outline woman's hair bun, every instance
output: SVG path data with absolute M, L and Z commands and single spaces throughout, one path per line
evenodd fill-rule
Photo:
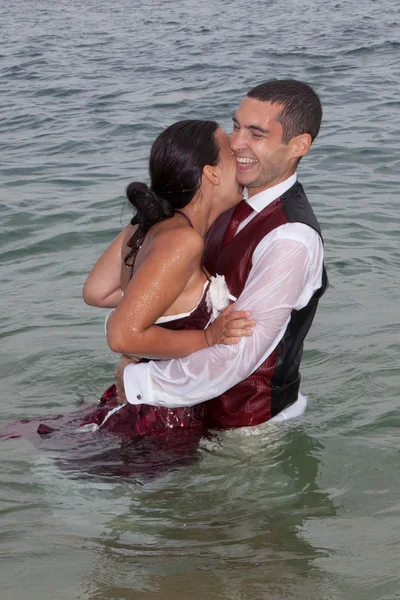
M 130 203 L 137 208 L 138 208 L 137 204 L 138 200 L 140 205 L 141 198 L 145 198 L 151 192 L 149 188 L 145 183 L 139 182 L 133 182 L 128 185 L 126 192 L 127 196 Z
M 166 218 L 171 218 L 174 214 L 174 207 L 171 202 L 160 197 L 143 182 L 132 182 L 127 186 L 126 194 L 129 201 L 137 210 L 134 221 L 138 223 L 143 233 L 147 232 L 152 225 Z

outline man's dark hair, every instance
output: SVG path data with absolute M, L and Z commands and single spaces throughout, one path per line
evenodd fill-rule
M 277 118 L 283 127 L 282 140 L 285 144 L 294 137 L 303 133 L 309 133 L 313 141 L 318 134 L 322 118 L 322 110 L 321 103 L 318 96 L 310 86 L 303 82 L 289 79 L 287 80 L 274 80 L 263 83 L 255 87 L 248 92 L 247 96 L 263 102 L 268 102 L 275 104 L 282 105 L 282 109 Z

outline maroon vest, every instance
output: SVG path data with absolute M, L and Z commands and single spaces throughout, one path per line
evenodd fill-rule
M 283 338 L 274 351 L 253 374 L 217 398 L 205 403 L 206 421 L 207 426 L 217 428 L 231 428 L 254 425 L 265 422 L 297 400 L 300 383 L 299 367 L 301 359 L 304 339 L 310 327 L 315 314 L 319 299 L 325 291 L 327 284 L 326 272 L 324 267 L 322 287 L 313 296 L 307 306 L 299 311 L 292 311 L 291 318 Z M 301 185 L 297 183 L 256 216 L 221 250 L 220 245 L 231 216 L 233 209 L 222 215 L 214 224 L 207 237 L 204 263 L 209 273 L 224 275 L 229 289 L 234 296 L 239 297 L 245 285 L 252 266 L 252 258 L 256 247 L 263 238 L 275 229 L 289 222 L 303 222 L 321 234 L 319 225 Z

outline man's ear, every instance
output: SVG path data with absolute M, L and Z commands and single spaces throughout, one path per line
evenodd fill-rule
M 220 171 L 218 167 L 218 165 L 213 166 L 211 165 L 206 165 L 203 169 L 203 176 L 206 177 L 208 181 L 214 185 L 219 185 L 220 183 Z
M 292 138 L 289 142 L 292 150 L 293 158 L 300 158 L 307 154 L 309 150 L 312 143 L 312 139 L 310 133 L 304 133 Z

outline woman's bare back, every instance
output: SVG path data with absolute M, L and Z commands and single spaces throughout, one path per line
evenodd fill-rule
M 151 252 L 156 239 L 162 236 L 165 249 L 164 266 L 168 270 L 168 262 L 174 260 L 174 256 L 170 252 L 169 239 L 176 241 L 176 237 L 183 233 L 185 234 L 182 241 L 184 245 L 189 230 L 192 236 L 201 237 L 198 233 L 191 228 L 180 215 L 176 215 L 170 219 L 155 224 L 146 235 L 133 261 L 129 259 L 126 265 L 124 260 L 132 248 L 128 244 L 137 230 L 138 225 L 129 225 L 126 230 L 121 252 L 122 256 L 120 277 L 121 289 L 125 291 L 132 277 L 145 262 Z M 183 290 L 170 307 L 161 316 L 168 316 L 191 312 L 197 305 L 202 296 L 207 278 L 202 269 L 202 244 L 197 258 L 193 263 L 192 268 L 184 285 Z

